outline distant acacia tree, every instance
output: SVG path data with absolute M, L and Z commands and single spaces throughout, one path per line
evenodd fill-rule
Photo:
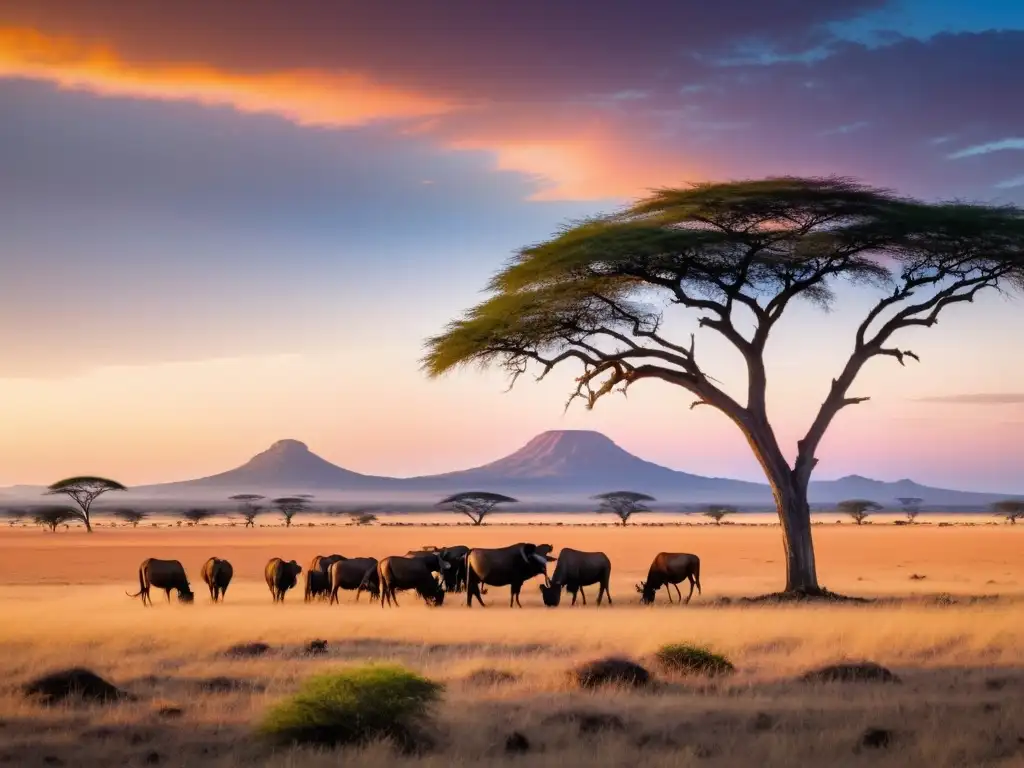
M 378 520 L 377 515 L 371 512 L 365 511 L 354 511 L 348 513 L 353 525 L 363 526 L 372 524 Z
M 15 508 L 11 509 L 4 510 L 4 515 L 8 518 L 10 528 L 22 522 L 27 518 L 28 514 L 26 510 L 19 508 Z
M 181 512 L 181 517 L 191 525 L 196 525 L 213 517 L 215 513 L 209 509 L 201 508 L 191 508 Z
M 241 506 L 240 513 L 245 521 L 244 527 L 255 527 L 255 518 L 263 511 L 263 507 L 258 502 L 265 500 L 264 496 L 257 494 L 237 494 L 229 497 L 230 500 L 238 502 Z
M 283 497 L 272 500 L 272 503 L 279 511 L 284 518 L 286 527 L 290 527 L 292 523 L 292 519 L 298 514 L 308 509 L 310 496 L 305 495 L 303 496 Z
M 523 248 L 489 283 L 491 295 L 428 341 L 422 364 L 435 377 L 461 366 L 497 365 L 514 381 L 534 368 L 542 378 L 556 368 L 577 367 L 569 403 L 580 398 L 589 410 L 602 398 L 643 381 L 666 383 L 692 395 L 694 404 L 719 411 L 742 433 L 769 481 L 782 527 L 786 566 L 785 591 L 820 596 L 807 492 L 823 438 L 840 412 L 869 399 L 850 392 L 862 369 L 873 359 L 888 357 L 902 364 L 919 357 L 898 343 L 905 330 L 933 327 L 946 307 L 965 306 L 983 293 L 1010 292 L 1024 287 L 1024 212 L 1019 207 L 917 202 L 849 179 L 781 177 L 660 189 L 624 210 L 565 226 L 551 239 Z M 766 348 L 773 330 L 800 299 L 828 308 L 844 285 L 858 284 L 877 287 L 878 297 L 855 327 L 848 357 L 833 376 L 805 434 L 796 443 L 791 463 L 768 416 Z M 746 374 L 727 390 L 704 366 L 696 353 L 693 333 L 674 334 L 664 315 L 669 311 L 727 342 L 741 358 Z
M 49 486 L 46 494 L 53 495 L 65 495 L 72 499 L 78 506 L 80 510 L 72 510 L 75 518 L 83 522 L 87 532 L 92 533 L 91 518 L 90 519 L 92 505 L 99 496 L 111 491 L 127 491 L 126 487 L 115 481 L 105 478 L 90 476 L 81 476 L 64 479 Z
M 452 511 L 464 514 L 472 520 L 473 524 L 478 526 L 482 524 L 486 516 L 490 514 L 498 504 L 507 503 L 517 503 L 517 499 L 497 493 L 478 491 L 471 491 L 454 494 L 443 499 L 435 506 L 448 508 Z
M 907 518 L 908 523 L 914 523 L 920 512 L 920 506 L 923 502 L 923 499 L 915 497 L 900 497 L 895 500 L 900 503 Z
M 149 516 L 147 512 L 133 509 L 119 509 L 114 512 L 114 516 L 126 523 L 130 524 L 134 529 L 138 524 Z
M 851 517 L 858 525 L 862 525 L 864 521 L 871 513 L 882 509 L 881 505 L 873 501 L 862 499 L 851 499 L 842 501 L 837 504 L 837 509 L 841 512 Z
M 737 513 L 737 508 L 725 505 L 709 505 L 703 513 L 704 516 L 714 520 L 716 525 L 721 525 L 721 522 L 726 516 Z
M 622 526 L 626 526 L 630 517 L 636 513 L 648 512 L 651 510 L 642 502 L 655 501 L 654 497 L 641 493 L 629 491 L 614 491 L 596 495 L 592 498 L 602 500 L 597 512 L 605 512 L 612 513 L 618 516 Z
M 59 525 L 65 524 L 73 520 L 81 519 L 77 512 L 67 507 L 46 507 L 35 511 L 33 515 L 33 523 L 49 529 L 51 533 L 55 533 L 56 529 Z
M 1016 524 L 1017 519 L 1024 519 L 1024 501 L 1020 500 L 1009 499 L 996 502 L 992 505 L 993 513 L 997 516 L 1001 517 L 1011 524 Z

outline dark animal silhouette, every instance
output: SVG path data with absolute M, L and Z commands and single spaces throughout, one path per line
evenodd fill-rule
M 228 561 L 212 556 L 203 566 L 201 573 L 202 579 L 209 589 L 211 598 L 215 603 L 222 600 L 233 577 L 233 567 Z
M 302 572 L 302 568 L 293 560 L 287 562 L 277 556 L 268 562 L 265 571 L 266 581 L 274 602 L 283 602 L 286 592 L 297 585 L 298 576 Z
M 384 558 L 377 564 L 377 572 L 380 588 L 381 606 L 394 604 L 398 606 L 396 591 L 414 589 L 426 603 L 440 606 L 443 602 L 445 591 L 434 576 L 435 572 L 443 573 L 450 566 L 436 553 L 419 553 L 413 556 L 393 556 Z
M 603 595 L 607 595 L 608 603 L 613 604 L 608 586 L 611 572 L 611 564 L 609 558 L 602 552 L 585 552 L 566 548 L 561 550 L 553 573 L 548 584 L 540 585 L 540 589 L 545 606 L 554 607 L 559 605 L 563 588 L 572 595 L 572 605 L 576 604 L 578 592 L 582 597 L 584 606 L 587 601 L 582 587 L 598 584 L 599 588 L 597 602 L 600 606 Z
M 329 601 L 332 605 L 338 602 L 338 589 L 356 590 L 356 602 L 363 590 L 368 591 L 372 599 L 377 599 L 380 593 L 377 578 L 377 559 L 369 557 L 361 558 L 343 558 L 332 563 L 329 568 L 330 596 Z
M 329 572 L 331 564 L 345 558 L 338 554 L 324 556 L 320 555 L 315 556 L 306 571 L 304 599 L 307 603 L 316 598 L 327 599 L 331 590 Z
M 670 589 L 674 586 L 681 604 L 684 604 L 677 584 L 689 579 L 690 591 L 684 603 L 689 604 L 695 585 L 699 594 L 701 593 L 700 574 L 700 560 L 696 555 L 684 553 L 668 553 L 662 552 L 655 557 L 652 563 L 646 580 L 636 585 L 636 589 L 641 595 L 641 602 L 645 604 L 653 603 L 658 589 L 664 586 L 670 602 L 672 602 Z
M 149 558 L 140 565 L 138 573 L 139 577 L 140 591 L 134 594 L 126 593 L 130 598 L 141 597 L 143 605 L 153 605 L 150 593 L 151 588 L 164 589 L 169 603 L 171 590 L 177 590 L 179 602 L 190 603 L 194 601 L 194 595 L 191 589 L 184 568 L 178 560 L 164 560 Z
M 471 607 L 474 596 L 480 605 L 484 606 L 481 594 L 481 585 L 498 586 L 511 586 L 510 607 L 521 604 L 519 600 L 520 591 L 524 582 L 538 575 L 544 575 L 547 581 L 547 564 L 556 560 L 549 555 L 553 548 L 547 544 L 518 543 L 502 548 L 488 549 L 474 548 L 466 555 L 467 571 L 467 605 Z

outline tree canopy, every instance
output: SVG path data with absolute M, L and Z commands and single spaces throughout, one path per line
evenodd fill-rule
M 837 505 L 837 509 L 843 513 L 853 518 L 858 525 L 863 524 L 864 520 L 873 512 L 881 510 L 882 506 L 876 502 L 864 499 L 850 499 L 841 501 Z
M 49 486 L 47 491 L 47 495 L 66 495 L 78 505 L 79 509 L 71 511 L 75 518 L 81 520 L 84 524 L 87 532 L 92 533 L 91 518 L 91 509 L 94 502 L 99 496 L 111 491 L 126 491 L 127 487 L 117 482 L 106 478 L 93 476 L 77 476 L 58 481 Z
M 576 364 L 578 376 L 567 405 L 579 398 L 590 409 L 604 396 L 646 380 L 673 384 L 692 394 L 692 405 L 717 409 L 740 429 L 770 481 L 783 528 L 787 568 L 786 590 L 818 593 L 807 492 L 819 444 L 839 411 L 869 398 L 848 392 L 865 363 L 877 357 L 891 358 L 902 364 L 919 357 L 896 341 L 901 330 L 934 326 L 945 308 L 971 302 L 983 291 L 1020 289 L 1024 283 L 1024 214 L 1020 209 L 956 203 L 922 203 L 845 178 L 783 177 L 660 190 L 624 210 L 570 224 L 548 241 L 522 248 L 490 282 L 490 296 L 428 341 L 422 364 L 432 377 L 465 365 L 498 365 L 515 380 L 532 368 L 540 379 L 562 364 Z M 835 375 L 789 463 L 767 415 L 765 348 L 771 331 L 796 300 L 831 307 L 841 282 L 874 286 L 880 295 L 855 330 L 849 358 Z M 746 366 L 746 381 L 729 391 L 702 367 L 695 342 L 699 330 L 714 332 L 738 351 Z M 673 338 L 664 325 L 666 307 L 694 323 L 685 338 Z
M 498 504 L 507 503 L 517 503 L 517 499 L 502 494 L 483 491 L 470 491 L 453 494 L 443 499 L 435 506 L 442 507 L 447 507 L 453 511 L 469 516 L 474 525 L 481 525 L 484 519 Z
M 651 511 L 644 502 L 655 501 L 654 497 L 642 493 L 631 491 L 613 491 L 595 495 L 593 498 L 601 500 L 598 512 L 611 512 L 619 517 L 623 526 L 627 525 L 629 519 L 634 513 Z
M 996 502 L 992 505 L 992 509 L 995 515 L 1002 517 L 1012 524 L 1015 524 L 1018 519 L 1024 519 L 1024 500 L 1018 499 L 1007 499 Z
M 273 500 L 273 505 L 278 509 L 285 520 L 286 527 L 290 527 L 293 519 L 295 515 L 308 509 L 312 496 L 308 495 L 300 495 L 302 496 L 282 497 Z

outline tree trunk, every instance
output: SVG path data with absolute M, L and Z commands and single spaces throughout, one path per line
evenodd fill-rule
M 777 509 L 783 529 L 786 560 L 786 592 L 797 592 L 809 594 L 820 594 L 820 589 L 817 579 L 808 501 L 806 488 L 796 488 L 790 480 L 783 492 L 776 491 Z
M 86 529 L 87 533 L 93 533 L 90 520 L 87 515 L 82 518 Z

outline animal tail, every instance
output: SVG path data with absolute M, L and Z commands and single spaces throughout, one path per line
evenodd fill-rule
M 140 591 L 133 595 L 126 591 L 126 595 L 132 598 L 136 598 L 141 596 L 145 589 L 144 574 L 144 569 L 141 565 L 138 573 L 139 577 Z
M 378 561 L 376 568 L 378 582 L 379 596 L 382 607 L 384 606 L 385 594 L 387 591 L 387 586 L 382 566 L 383 561 Z
M 698 594 L 702 594 L 701 586 L 700 581 L 700 565 L 698 560 L 694 569 L 694 573 L 695 585 L 697 588 Z

